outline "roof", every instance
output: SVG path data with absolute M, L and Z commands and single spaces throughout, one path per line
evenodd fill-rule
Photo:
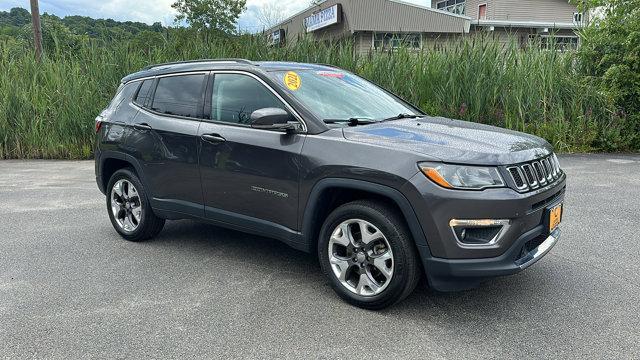
M 471 18 L 467 16 L 453 13 L 448 11 L 441 10 L 430 7 L 407 2 L 399 0 L 387 0 L 389 1 L 405 5 L 430 11 L 432 12 L 444 14 L 450 16 L 464 19 L 469 20 L 471 20 Z
M 484 26 L 507 27 L 513 27 L 536 28 L 541 28 L 564 29 L 576 29 L 580 28 L 580 25 L 574 23 L 560 22 L 529 21 L 507 20 L 472 20 L 471 23 L 477 26 Z
M 250 68 L 257 69 L 264 71 L 272 71 L 298 69 L 299 70 L 330 70 L 335 68 L 328 65 L 292 62 L 266 61 L 260 61 L 256 62 L 245 59 L 201 59 L 203 60 L 182 61 L 152 65 L 148 66 L 137 72 L 127 76 L 122 79 L 122 83 L 124 83 L 139 79 L 182 72 L 221 70 L 238 70 Z
M 413 7 L 426 10 L 451 16 L 465 19 L 470 20 L 471 18 L 463 15 L 455 14 L 450 12 L 432 8 L 427 6 L 420 5 L 399 0 L 385 0 L 387 1 L 399 4 Z M 312 9 L 322 7 L 323 3 L 318 3 L 320 4 L 310 6 L 288 17 L 276 24 L 270 27 L 270 29 L 276 28 L 283 24 L 288 22 L 292 19 L 305 13 Z
M 269 33 L 281 28 L 288 27 L 288 31 L 299 33 L 304 28 L 304 19 L 320 10 L 328 8 L 337 4 L 341 5 L 344 13 L 348 20 L 344 21 L 343 27 L 347 32 L 364 31 L 439 32 L 467 32 L 471 18 L 466 16 L 400 0 L 327 0 L 319 4 L 311 6 L 287 18 L 265 31 Z

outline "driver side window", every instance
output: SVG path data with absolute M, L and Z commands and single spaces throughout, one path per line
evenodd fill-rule
M 212 121 L 218 121 L 236 124 L 249 125 L 251 122 L 251 114 L 256 110 L 264 108 L 277 108 L 286 109 L 282 103 L 273 93 L 257 80 L 247 75 L 235 74 L 215 74 L 212 94 L 211 117 Z

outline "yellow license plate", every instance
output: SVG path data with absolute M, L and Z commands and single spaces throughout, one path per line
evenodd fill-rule
M 560 204 L 551 209 L 549 213 L 550 218 L 549 219 L 549 231 L 551 232 L 555 230 L 561 222 L 563 210 L 563 206 L 564 205 Z

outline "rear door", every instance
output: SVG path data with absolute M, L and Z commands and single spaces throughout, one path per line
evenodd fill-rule
M 207 109 L 210 109 L 210 119 L 203 121 L 199 131 L 201 148 L 200 155 L 200 165 L 206 216 L 214 220 L 244 224 L 264 221 L 293 229 L 297 228 L 298 185 L 300 164 L 300 155 L 305 135 L 266 130 L 253 129 L 250 125 L 251 112 L 263 108 L 276 107 L 292 112 L 279 96 L 260 79 L 252 74 L 239 72 L 219 72 L 214 74 Z
M 146 80 L 141 87 L 140 92 L 136 98 L 136 104 L 142 108 L 134 121 L 132 133 L 127 137 L 128 147 L 140 163 L 144 173 L 144 179 L 152 198 L 152 207 L 160 209 L 174 211 L 196 216 L 203 216 L 203 203 L 198 164 L 198 130 L 203 112 L 207 73 L 197 73 L 175 74 Z

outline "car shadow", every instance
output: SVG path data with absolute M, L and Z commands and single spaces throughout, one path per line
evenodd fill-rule
M 486 320 L 493 322 L 503 317 L 508 318 L 520 313 L 525 313 L 533 306 L 543 307 L 548 299 L 548 294 L 555 291 L 553 283 L 543 281 L 550 276 L 551 269 L 543 267 L 534 271 L 528 271 L 512 276 L 487 280 L 476 289 L 459 292 L 447 293 L 436 292 L 428 288 L 424 278 L 413 293 L 405 300 L 382 312 L 382 314 L 404 318 L 408 321 L 432 321 L 446 317 L 448 326 L 460 326 Z M 169 222 L 161 234 L 154 240 L 143 246 L 168 248 L 182 252 L 192 252 L 202 256 L 223 257 L 226 262 L 237 262 L 239 266 L 248 262 L 266 272 L 275 272 L 285 268 L 290 276 L 299 276 L 301 284 L 311 290 L 329 286 L 319 267 L 316 256 L 296 250 L 276 240 L 235 231 L 204 223 L 186 220 Z M 326 299 L 335 302 L 337 307 L 342 301 L 335 295 Z M 344 303 L 345 308 L 351 306 Z
M 232 261 L 248 261 L 254 263 L 259 263 L 267 267 L 282 268 L 283 266 L 290 267 L 292 271 L 298 271 L 304 276 L 321 272 L 315 256 L 292 248 L 277 240 L 228 229 L 206 223 L 188 220 L 169 221 L 156 239 L 146 244 L 150 246 L 159 247 L 179 248 L 188 251 L 219 256 L 224 256 L 225 260 Z M 260 257 L 252 256 L 246 254 L 260 254 Z

